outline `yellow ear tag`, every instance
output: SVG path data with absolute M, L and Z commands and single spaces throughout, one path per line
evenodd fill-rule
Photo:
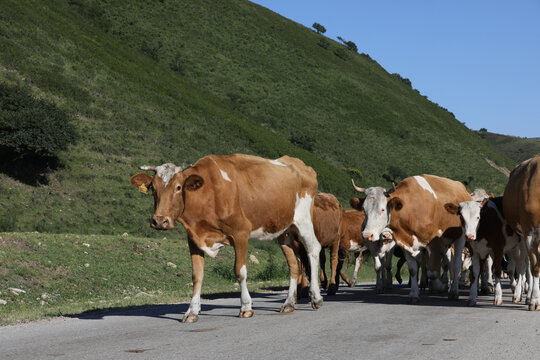
M 148 190 L 144 183 L 142 184 L 138 187 L 139 191 L 146 194 Z

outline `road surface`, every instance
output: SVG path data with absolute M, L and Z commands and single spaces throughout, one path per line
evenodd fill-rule
M 250 319 L 237 318 L 240 303 L 239 297 L 203 300 L 202 313 L 197 324 L 181 324 L 180 319 L 188 307 L 187 303 L 143 307 L 83 315 L 0 328 L 0 359 L 239 359 L 393 359 L 399 357 L 405 359 L 498 359 L 537 358 L 540 354 L 540 311 L 528 312 L 524 304 L 511 304 L 510 292 L 505 282 L 503 307 L 492 307 L 492 296 L 479 296 L 477 308 L 466 307 L 467 291 L 461 291 L 460 301 L 450 302 L 443 296 L 435 296 L 422 292 L 420 305 L 406 305 L 408 289 L 397 286 L 392 294 L 376 295 L 373 284 L 361 284 L 354 288 L 340 287 L 337 297 L 325 297 L 325 302 L 321 310 L 313 311 L 306 299 L 302 300 L 293 314 L 280 314 L 279 309 L 286 296 L 285 292 L 253 294 L 255 316 Z

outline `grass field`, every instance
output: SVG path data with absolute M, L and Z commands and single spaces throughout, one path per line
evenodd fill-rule
M 177 232 L 160 232 L 160 238 L 147 238 L 135 237 L 128 234 L 110 235 L 87 235 L 32 233 L 0 233 L 0 299 L 6 301 L 5 305 L 0 305 L 0 325 L 4 325 L 63 315 L 71 315 L 92 310 L 163 303 L 172 303 L 190 300 L 192 292 L 191 266 L 186 238 Z M 264 242 L 251 242 L 248 252 L 248 287 L 251 292 L 267 291 L 288 286 L 289 273 L 285 259 L 276 241 Z M 225 247 L 215 259 L 206 259 L 202 296 L 240 296 L 239 288 L 233 273 L 234 253 L 232 247 Z M 359 276 L 359 281 L 374 281 L 375 275 L 371 259 L 367 260 Z M 350 276 L 355 264 L 351 261 L 345 263 L 344 270 Z M 252 254 L 258 263 L 250 259 Z M 19 292 L 10 288 L 24 290 Z

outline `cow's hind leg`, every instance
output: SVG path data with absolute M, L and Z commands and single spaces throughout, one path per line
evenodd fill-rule
M 188 243 L 191 257 L 192 267 L 193 295 L 188 310 L 184 315 L 181 322 L 188 323 L 198 322 L 199 315 L 201 308 L 200 302 L 200 298 L 202 283 L 204 275 L 204 252 L 199 249 L 192 241 L 189 237 L 188 239 Z
M 325 269 L 326 263 L 326 257 L 325 250 L 323 247 L 320 252 L 319 258 L 320 268 L 320 284 L 322 288 L 328 288 L 328 280 Z
M 355 285 L 357 281 L 358 273 L 361 268 L 364 261 L 364 257 L 362 251 L 355 253 L 355 267 L 353 272 L 353 276 L 350 283 L 349 282 L 349 287 L 351 287 Z
M 462 266 L 462 254 L 466 241 L 465 233 L 463 231 L 461 235 L 454 243 L 454 255 L 452 259 L 452 279 L 451 286 L 450 290 L 447 297 L 451 300 L 456 300 L 459 298 L 458 279 L 459 274 Z
M 418 273 L 418 261 L 417 257 L 422 255 L 415 257 L 407 251 L 404 251 L 408 265 L 411 283 L 411 289 L 409 294 L 408 301 L 411 304 L 415 304 L 419 302 L 419 298 Z
M 527 242 L 530 266 L 530 268 L 532 275 L 532 282 L 530 286 L 532 287 L 529 308 L 529 310 L 540 310 L 540 227 L 532 232 L 527 238 Z
M 337 270 L 339 259 L 338 253 L 339 251 L 339 241 L 335 241 L 330 248 L 331 259 L 330 264 L 331 268 L 331 272 L 330 283 L 328 288 L 327 295 L 335 295 L 337 291 L 339 284 L 339 273 Z
M 471 277 L 472 275 L 471 284 L 469 297 L 468 304 L 470 306 L 475 306 L 477 301 L 478 289 L 478 285 L 481 266 L 480 263 L 480 259 L 478 253 L 474 252 L 472 255 L 472 262 Z
M 278 242 L 287 261 L 289 269 L 290 275 L 289 291 L 285 302 L 281 307 L 280 312 L 288 313 L 294 311 L 297 298 L 297 287 L 299 274 L 299 266 L 296 254 L 291 246 L 291 242 L 290 237 L 294 235 L 289 231 L 285 232 L 287 233 L 281 235 L 278 239 Z
M 236 277 L 241 289 L 241 307 L 239 317 L 244 318 L 248 318 L 253 316 L 252 301 L 247 286 L 247 269 L 246 265 L 247 261 L 247 246 L 249 233 L 236 234 L 234 239 L 235 261 L 235 266 L 234 268 Z
M 300 241 L 306 250 L 309 259 L 311 276 L 310 283 L 311 304 L 313 309 L 318 309 L 322 306 L 323 300 L 321 295 L 318 281 L 319 257 L 321 246 L 315 235 L 311 217 L 312 200 L 311 196 L 307 195 L 305 197 L 297 200 L 294 217 L 294 224 L 298 231 Z

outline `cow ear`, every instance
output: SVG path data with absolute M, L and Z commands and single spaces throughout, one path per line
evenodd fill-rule
M 493 193 L 489 193 L 488 196 L 490 198 L 494 198 L 494 194 Z
M 139 189 L 140 192 L 146 193 L 152 182 L 152 177 L 145 173 L 140 173 L 131 177 L 130 181 L 133 186 Z
M 444 206 L 447 211 L 451 214 L 453 215 L 457 215 L 459 210 L 458 206 L 456 204 L 450 203 L 446 203 Z
M 184 185 L 184 189 L 188 190 L 189 191 L 195 191 L 199 189 L 199 188 L 203 186 L 204 182 L 203 178 L 198 175 L 191 175 L 185 180 Z
M 364 209 L 362 209 L 365 198 L 361 198 L 355 197 L 350 199 L 350 204 L 352 208 L 357 210 L 361 211 Z
M 403 207 L 403 201 L 398 197 L 394 197 L 388 202 L 388 206 L 390 210 L 394 210 L 398 211 L 402 209 Z
M 481 204 L 481 208 L 484 207 L 485 204 L 489 201 L 491 197 L 487 198 L 486 198 L 481 202 L 480 206 Z

